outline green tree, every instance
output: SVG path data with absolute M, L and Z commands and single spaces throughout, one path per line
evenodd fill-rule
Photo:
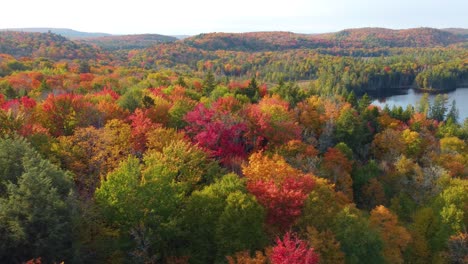
M 143 95 L 143 91 L 137 88 L 132 88 L 127 91 L 119 98 L 118 102 L 119 106 L 130 111 L 130 112 L 134 112 L 136 108 L 137 108 L 141 107 L 143 100 L 142 101 Z
M 259 91 L 259 87 L 258 85 L 255 77 L 252 77 L 252 78 L 249 83 L 249 84 L 245 90 L 244 94 L 253 102 L 258 102 L 260 99 Z
M 215 88 L 217 84 L 216 83 L 215 77 L 212 71 L 210 69 L 205 76 L 204 80 L 203 81 L 203 94 L 208 97 Z
M 448 96 L 446 95 L 439 94 L 435 97 L 433 105 L 430 107 L 429 114 L 429 118 L 434 119 L 439 121 L 443 121 L 446 113 L 447 111 L 447 106 Z
M 378 232 L 371 227 L 368 220 L 359 215 L 359 214 L 356 210 L 346 206 L 336 217 L 333 228 L 336 236 L 340 243 L 342 251 L 345 253 L 346 263 L 383 263 L 384 259 L 382 253 L 383 244 Z
M 416 111 L 420 113 L 425 113 L 423 114 L 428 115 L 430 107 L 429 96 L 429 94 L 425 93 L 417 103 L 416 106 Z
M 193 263 L 212 263 L 216 259 L 223 261 L 226 255 L 232 254 L 239 251 L 246 250 L 261 249 L 265 244 L 265 235 L 263 229 L 263 223 L 265 219 L 265 214 L 264 210 L 257 202 L 253 196 L 246 191 L 245 182 L 234 174 L 227 174 L 202 190 L 193 192 L 187 202 L 186 207 L 183 213 L 183 229 L 188 231 L 186 237 L 189 246 L 187 249 Z
M 359 112 L 361 112 L 362 113 L 372 102 L 371 98 L 369 97 L 367 93 L 366 93 L 358 100 L 357 104 Z
M 126 161 L 122 162 L 120 167 L 113 172 L 107 175 L 107 180 L 103 181 L 95 193 L 96 200 L 102 211 L 108 223 L 117 227 L 121 234 L 123 241 L 127 241 L 127 244 L 132 241 L 130 235 L 133 234 L 133 249 L 137 250 L 143 240 L 151 246 L 151 252 L 146 253 L 161 258 L 168 255 L 174 245 L 170 243 L 175 240 L 179 231 L 175 223 L 177 210 L 181 203 L 181 197 L 180 192 L 177 187 L 172 185 L 170 180 L 166 178 L 148 171 L 141 171 L 144 169 L 137 158 L 131 157 Z
M 453 123 L 457 123 L 458 121 L 459 115 L 459 111 L 456 105 L 456 101 L 454 99 L 451 104 L 451 106 L 449 112 L 448 111 L 446 118 L 446 120 L 448 123 L 450 119 Z
M 0 262 L 9 263 L 26 261 L 32 258 L 40 257 L 47 262 L 70 260 L 72 256 L 73 225 L 75 201 L 73 193 L 71 176 L 40 157 L 23 139 L 17 138 L 0 139 L 0 163 L 2 163 L 2 170 L 0 170 L 0 183 L 3 189 L 0 195 L 0 232 L 3 236 L 0 240 Z

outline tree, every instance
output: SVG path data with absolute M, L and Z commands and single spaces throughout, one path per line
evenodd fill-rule
M 316 178 L 316 185 L 305 201 L 302 214 L 298 220 L 297 225 L 301 230 L 302 232 L 306 232 L 308 226 L 316 228 L 319 232 L 323 232 L 330 228 L 330 224 L 335 220 L 337 214 L 342 211 L 343 208 L 350 203 L 350 200 L 340 192 L 336 192 L 333 185 L 325 179 L 321 178 Z
M 383 131 L 375 135 L 372 144 L 372 151 L 376 158 L 390 162 L 394 162 L 405 150 L 405 142 L 404 142 L 400 131 L 388 128 Z
M 305 174 L 289 166 L 283 158 L 278 155 L 274 155 L 271 159 L 261 153 L 253 153 L 249 159 L 249 165 L 243 167 L 243 172 L 247 180 L 247 189 L 257 198 L 258 202 L 266 208 L 267 212 L 267 223 L 282 231 L 287 230 L 301 214 L 301 210 L 305 200 L 314 187 L 315 181 L 312 175 Z
M 447 188 L 440 193 L 436 202 L 436 211 L 439 212 L 440 218 L 441 229 L 436 237 L 439 242 L 439 248 L 443 248 L 445 243 L 449 238 L 451 236 L 465 231 L 468 225 L 468 216 L 467 212 L 468 204 L 468 192 L 466 191 L 468 188 L 468 182 L 465 180 L 453 179 Z
M 290 140 L 299 139 L 300 137 L 300 128 L 296 122 L 293 114 L 289 109 L 288 103 L 282 100 L 277 95 L 272 97 L 263 97 L 258 104 L 253 104 L 248 106 L 245 111 L 247 121 L 248 129 L 246 136 L 251 147 L 255 150 L 260 150 L 272 146 L 280 145 Z
M 219 217 L 215 232 L 215 238 L 218 250 L 218 254 L 224 258 L 226 256 L 242 250 L 251 249 L 258 249 L 264 244 L 265 236 L 263 228 L 264 214 L 264 210 L 256 200 L 254 196 L 244 193 L 238 192 L 230 193 L 226 200 L 226 205 L 223 211 Z
M 312 227 L 307 227 L 307 235 L 309 243 L 314 249 L 320 257 L 319 263 L 338 263 L 345 264 L 345 256 L 340 247 L 340 243 L 336 240 L 335 236 L 331 230 L 326 230 L 320 233 L 316 228 Z
M 388 263 L 404 263 L 403 254 L 411 239 L 409 232 L 402 226 L 398 222 L 397 216 L 390 211 L 386 208 L 381 205 L 371 211 L 370 220 L 370 225 L 375 228 L 379 231 L 382 238 L 383 243 L 383 254 L 385 258 Z
M 344 193 L 351 201 L 353 198 L 353 188 L 352 190 L 353 182 L 350 174 L 352 170 L 352 162 L 339 150 L 335 148 L 329 148 L 325 154 L 324 154 L 322 166 L 325 172 L 326 178 L 328 178 L 332 183 L 336 185 L 336 190 Z
M 145 164 L 145 168 L 141 165 L 139 160 L 134 157 L 129 157 L 126 161 L 122 162 L 119 168 L 107 175 L 106 180 L 102 182 L 100 187 L 95 192 L 96 201 L 109 225 L 117 227 L 120 232 L 122 238 L 133 245 L 134 249 L 141 247 L 141 243 L 149 244 L 151 250 L 144 251 L 146 256 L 150 257 L 154 255 L 158 258 L 163 258 L 167 257 L 174 246 L 173 241 L 179 239 L 180 232 L 175 224 L 177 212 L 182 200 L 182 191 L 176 186 L 172 185 L 172 179 L 167 178 L 151 169 L 151 165 Z M 134 243 L 131 243 L 131 239 L 130 234 L 134 234 Z
M 356 210 L 346 206 L 341 212 L 337 214 L 333 226 L 333 230 L 341 246 L 342 251 L 345 253 L 346 259 L 346 263 L 383 263 L 384 261 L 381 251 L 383 244 L 378 232 L 370 227 L 369 221 L 361 216 L 359 214 Z
M 310 247 L 306 241 L 301 240 L 294 235 L 289 232 L 287 232 L 282 239 L 278 238 L 276 240 L 276 245 L 272 248 L 271 259 L 271 263 L 274 264 L 302 263 L 307 264 L 314 264 L 319 263 L 319 257 L 317 253 L 315 253 L 314 249 Z
M 204 80 L 203 81 L 203 93 L 205 96 L 209 96 L 216 86 L 216 82 L 215 77 L 212 71 L 213 70 L 209 70 L 205 76 Z
M 255 77 L 252 77 L 247 87 L 243 90 L 243 94 L 244 94 L 254 103 L 258 102 L 260 100 L 259 87 L 258 85 Z
M 95 109 L 91 103 L 86 100 L 83 96 L 74 94 L 63 94 L 55 96 L 54 94 L 50 94 L 44 102 L 40 106 L 39 119 L 44 127 L 48 129 L 52 135 L 56 136 L 67 135 L 71 135 L 77 127 L 83 127 L 97 123 L 97 117 Z
M 336 124 L 335 137 L 338 142 L 343 142 L 351 148 L 351 149 L 356 150 L 360 149 L 364 144 L 363 139 L 364 141 L 365 132 L 361 123 L 361 119 L 357 112 L 353 109 L 349 108 L 343 108 L 340 112 L 338 119 L 336 120 Z
M 128 118 L 131 122 L 131 126 L 132 130 L 131 135 L 131 140 L 133 148 L 135 155 L 140 156 L 146 151 L 147 146 L 147 135 L 150 131 L 155 129 L 157 125 L 152 122 L 150 118 L 146 117 L 144 113 L 141 109 L 136 109 L 134 113 Z
M 195 143 L 209 151 L 212 156 L 219 159 L 224 165 L 229 165 L 232 159 L 239 158 L 245 158 L 246 154 L 246 148 L 243 136 L 247 130 L 247 125 L 236 115 L 231 112 L 230 109 L 223 109 L 223 101 L 234 100 L 233 105 L 238 101 L 231 97 L 230 99 L 226 98 L 221 98 L 209 109 L 201 104 L 197 105 L 194 110 L 188 113 L 184 118 L 187 123 L 186 130 L 188 135 L 190 135 Z
M 429 94 L 425 93 L 421 98 L 417 104 L 416 107 L 416 111 L 420 113 L 423 113 L 426 117 L 429 113 L 430 107 L 429 97 Z
M 450 119 L 453 123 L 458 123 L 459 113 L 459 111 L 456 105 L 456 101 L 454 99 L 451 104 L 450 110 L 449 111 L 446 116 L 446 120 L 448 123 Z
M 127 110 L 131 112 L 133 112 L 138 108 L 142 106 L 142 102 L 143 94 L 141 89 L 133 88 L 129 88 L 118 100 L 118 105 L 122 108 Z
M 75 201 L 72 188 L 71 176 L 42 158 L 23 140 L 19 138 L 0 139 L 0 160 L 18 158 L 8 164 L 4 164 L 0 173 L 0 185 L 7 188 L 0 195 L 0 232 L 2 236 L 0 243 L 0 261 L 5 263 L 22 262 L 36 257 L 40 257 L 47 262 L 70 260 L 72 256 L 73 225 Z
M 215 179 L 221 175 L 222 170 L 216 162 L 209 158 L 207 154 L 200 148 L 184 140 L 171 142 L 168 146 L 163 148 L 161 152 L 150 152 L 145 155 L 144 160 L 147 167 L 145 171 L 147 175 L 153 175 L 150 177 L 156 177 L 163 179 L 168 182 L 177 187 L 177 189 L 186 195 L 188 195 L 193 191 L 201 188 L 205 185 L 212 183 Z
M 264 210 L 258 203 L 253 196 L 248 193 L 245 187 L 245 181 L 241 179 L 235 174 L 228 174 L 217 180 L 212 184 L 199 191 L 193 192 L 186 204 L 186 208 L 183 213 L 183 228 L 188 231 L 185 238 L 189 241 L 188 251 L 194 263 L 208 263 L 216 260 L 223 261 L 226 254 L 232 254 L 238 251 L 246 250 L 259 249 L 263 247 L 266 242 L 263 225 L 265 215 Z
M 363 113 L 372 102 L 370 97 L 366 93 L 359 99 L 357 103 L 358 109 L 360 113 Z
M 443 121 L 445 117 L 445 115 L 447 111 L 447 106 L 448 96 L 446 95 L 438 94 L 435 98 L 432 106 L 430 107 L 429 112 L 429 118 L 434 119 L 438 121 Z

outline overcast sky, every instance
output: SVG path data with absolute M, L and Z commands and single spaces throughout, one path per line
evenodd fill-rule
M 3 0 L 0 6 L 0 28 L 43 27 L 69 28 L 81 31 L 120 34 L 154 33 L 165 34 L 185 34 L 190 35 L 209 32 L 289 31 L 301 33 L 315 33 L 335 31 L 347 28 L 364 27 L 410 28 L 423 26 L 439 28 L 452 27 L 461 27 L 468 28 L 468 0 L 296 0 L 233 0 L 229 1 L 209 0 L 83 0 Z

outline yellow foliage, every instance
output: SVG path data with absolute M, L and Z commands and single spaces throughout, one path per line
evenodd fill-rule
M 284 158 L 279 155 L 275 154 L 271 157 L 266 156 L 262 152 L 258 152 L 252 154 L 249 159 L 249 162 L 247 166 L 243 166 L 243 173 L 247 179 L 252 180 L 272 180 L 277 183 L 281 182 L 287 177 L 293 175 L 300 175 L 304 174 L 300 171 L 291 167 Z
M 404 262 L 402 253 L 411 241 L 411 236 L 407 230 L 403 226 L 399 225 L 398 220 L 396 215 L 395 215 L 384 206 L 380 205 L 371 211 L 370 224 L 375 228 L 380 231 L 380 234 L 384 243 L 383 254 L 386 259 L 389 263 L 402 263 Z
M 251 257 L 249 251 L 241 251 L 243 252 L 238 252 L 233 256 L 228 256 L 226 257 L 228 261 L 229 264 L 267 264 L 268 262 L 268 258 L 264 253 L 260 251 L 256 251 L 254 257 Z

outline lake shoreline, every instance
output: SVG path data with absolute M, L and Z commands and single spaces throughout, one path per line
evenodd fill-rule
M 417 89 L 411 88 L 409 89 L 399 89 L 398 93 L 388 94 L 369 94 L 373 100 L 371 104 L 384 108 L 386 104 L 391 108 L 395 106 L 400 108 L 400 106 L 404 109 L 409 105 L 416 106 L 416 105 L 425 93 Z M 439 93 L 433 93 L 429 94 L 429 99 L 431 103 L 432 103 L 437 94 L 448 94 L 448 108 L 454 99 L 456 101 L 456 105 L 459 111 L 459 117 L 458 121 L 463 122 L 468 116 L 468 104 L 464 103 L 468 101 L 468 87 L 460 87 L 450 91 Z

